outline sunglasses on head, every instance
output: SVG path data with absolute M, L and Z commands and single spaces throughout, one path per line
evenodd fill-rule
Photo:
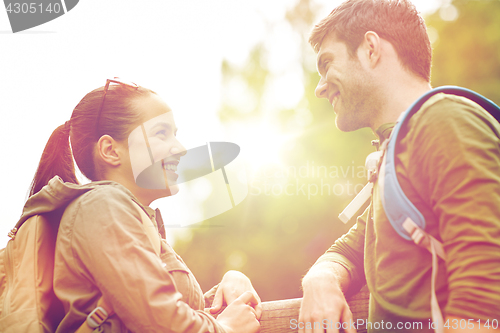
M 111 83 L 113 83 L 132 88 L 137 90 L 139 86 L 138 85 L 134 83 L 129 81 L 123 80 L 117 77 L 116 77 L 112 79 L 107 79 L 106 82 L 103 92 L 103 96 L 100 105 L 97 116 L 96 125 L 96 131 L 98 135 L 99 133 L 98 129 L 99 127 L 99 122 L 105 99 L 107 92 Z

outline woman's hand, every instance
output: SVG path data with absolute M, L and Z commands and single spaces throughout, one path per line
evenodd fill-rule
M 257 314 L 255 309 L 261 302 L 256 293 L 251 291 L 247 291 L 230 303 L 217 318 L 217 320 L 227 333 L 258 333 L 260 330 L 260 325 Z
M 257 320 L 261 317 L 262 309 L 260 298 L 253 287 L 248 277 L 246 277 L 243 273 L 236 271 L 227 271 L 217 289 L 214 300 L 210 309 L 210 313 L 214 314 L 220 311 L 220 310 L 224 304 L 230 305 L 232 303 L 243 294 L 248 291 L 254 295 L 256 302 L 254 307 Z

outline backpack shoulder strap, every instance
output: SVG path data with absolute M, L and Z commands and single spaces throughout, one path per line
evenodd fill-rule
M 380 186 L 382 203 L 386 214 L 392 226 L 400 236 L 407 240 L 412 240 L 411 236 L 402 224 L 409 218 L 421 229 L 425 230 L 426 225 L 424 217 L 406 196 L 403 191 L 398 181 L 395 166 L 395 150 L 401 131 L 407 124 L 412 115 L 416 113 L 427 100 L 434 95 L 441 92 L 465 97 L 473 101 L 478 104 L 490 113 L 496 120 L 500 122 L 500 108 L 494 103 L 488 99 L 468 89 L 454 86 L 443 86 L 431 90 L 423 95 L 408 108 L 401 116 L 394 128 L 388 143 L 384 158 L 380 172 L 383 178 Z

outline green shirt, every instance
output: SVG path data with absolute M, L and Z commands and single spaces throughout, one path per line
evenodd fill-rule
M 447 261 L 440 260 L 436 286 L 436 294 L 444 316 L 451 315 L 467 319 L 500 320 L 500 126 L 494 118 L 476 104 L 464 98 L 440 93 L 430 98 L 409 121 L 407 132 L 398 144 L 395 160 L 398 179 L 406 195 L 425 217 L 427 232 L 442 242 L 447 256 Z M 431 283 L 431 254 L 425 249 L 399 236 L 388 221 L 381 204 L 378 183 L 374 187 L 372 203 L 347 234 L 338 239 L 335 243 L 317 262 L 331 261 L 341 264 L 348 270 L 351 278 L 351 293 L 366 282 L 371 293 L 369 321 L 381 329 L 373 329 L 368 332 L 382 332 L 399 331 L 395 328 L 398 321 L 421 322 L 422 327 L 415 326 L 415 332 L 429 332 Z M 382 139 L 388 136 L 392 125 L 385 124 L 376 132 Z M 382 321 L 392 321 L 392 330 L 379 326 Z

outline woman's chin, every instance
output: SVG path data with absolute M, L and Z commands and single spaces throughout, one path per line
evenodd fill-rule
M 179 192 L 179 186 L 176 184 L 172 185 L 170 185 L 168 189 L 162 190 L 161 189 L 162 197 L 167 197 L 175 195 Z
M 179 187 L 176 183 L 175 185 L 170 185 L 169 187 L 169 191 L 167 192 L 171 193 L 167 196 L 171 196 L 177 194 L 179 191 Z
M 178 193 L 179 192 L 179 188 L 178 185 L 172 185 L 168 188 L 170 189 L 160 189 L 148 190 L 151 191 L 149 195 L 153 197 L 153 201 L 158 199 L 172 196 Z

